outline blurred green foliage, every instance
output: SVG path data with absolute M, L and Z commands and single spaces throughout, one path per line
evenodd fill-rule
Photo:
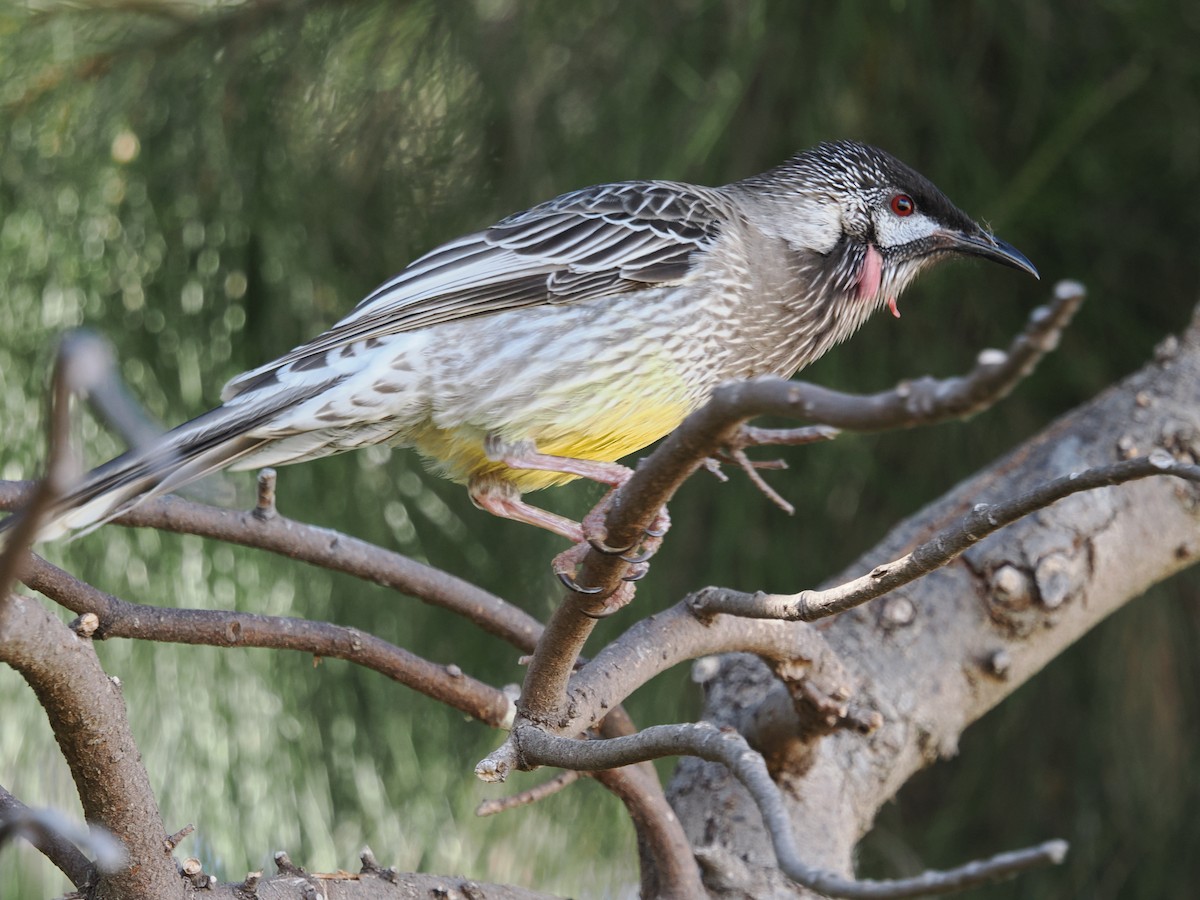
M 858 437 L 788 454 L 794 468 L 771 479 L 800 511 L 789 520 L 744 482 L 694 478 L 673 507 L 674 529 L 632 611 L 605 625 L 600 637 L 706 583 L 791 590 L 827 578 L 885 534 L 891 523 L 1141 363 L 1161 336 L 1186 323 L 1200 272 L 1200 7 L 1182 2 L 841 3 L 693 0 L 309 2 L 44 2 L 0 7 L 0 394 L 6 435 L 0 477 L 32 478 L 39 468 L 44 377 L 58 333 L 85 324 L 113 340 L 125 379 L 152 414 L 173 425 L 213 404 L 225 379 L 310 337 L 421 251 L 505 214 L 583 184 L 647 176 L 719 183 L 756 172 L 825 137 L 859 137 L 895 151 L 1032 258 L 1047 280 L 1082 278 L 1092 298 L 1060 349 L 1016 395 L 974 421 L 923 432 Z M 500 738 L 368 672 L 290 654 L 112 643 L 98 647 L 108 671 L 119 676 L 169 828 L 198 824 L 188 849 L 222 878 L 239 878 L 283 847 L 308 868 L 350 867 L 364 842 L 387 864 L 520 882 L 577 896 L 616 896 L 635 883 L 631 833 L 616 802 L 590 782 L 498 822 L 471 816 L 483 789 L 469 769 Z M 862 853 L 871 874 L 896 874 L 1058 835 L 1074 844 L 1066 866 L 977 894 L 982 897 L 1184 897 L 1197 878 L 1200 743 L 1197 576 L 1190 574 L 1116 616 L 964 737 L 962 757 L 920 776 L 885 813 Z M 498 684 L 521 680 L 516 651 L 408 598 L 259 554 L 187 538 L 109 528 L 47 551 L 52 559 L 108 591 L 141 602 L 290 614 L 354 625 Z M 342 529 L 457 572 L 543 616 L 556 592 L 545 567 L 555 540 L 473 510 L 460 488 L 427 478 L 411 454 L 371 451 L 281 471 L 280 504 L 285 514 Z M 907 376 L 961 372 L 981 348 L 1005 343 L 1048 289 L 991 266 L 956 265 L 929 276 L 906 297 L 900 322 L 882 316 L 804 376 L 842 389 L 875 390 Z M 30 803 L 79 810 L 43 716 L 18 676 L 0 671 L 0 782 Z M 0 896 L 33 897 L 65 891 L 65 882 L 32 852 L 2 851 Z M 694 717 L 698 701 L 680 671 L 632 700 L 642 723 Z M 93 462 L 119 451 L 119 442 L 84 416 L 80 435 Z M 200 490 L 220 502 L 248 502 L 250 478 L 230 476 Z M 573 485 L 538 499 L 577 515 L 598 492 Z

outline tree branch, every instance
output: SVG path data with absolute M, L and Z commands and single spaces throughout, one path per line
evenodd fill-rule
M 582 777 L 578 771 L 566 770 L 548 780 L 515 794 L 499 798 L 488 798 L 479 803 L 475 811 L 476 817 L 487 817 L 537 803 L 563 790 Z
M 277 515 L 263 518 L 256 510 L 229 510 L 200 504 L 172 495 L 149 500 L 113 520 L 113 524 L 132 527 L 150 527 L 170 532 L 196 535 L 271 552 L 388 587 L 462 616 L 485 630 L 525 652 L 532 650 L 542 629 L 541 623 L 517 607 L 453 575 L 337 531 L 303 523 Z M 18 509 L 28 496 L 33 486 L 30 482 L 0 482 L 0 509 Z
M 321 657 L 340 658 L 373 670 L 494 727 L 509 727 L 514 715 L 513 702 L 504 693 L 464 674 L 457 665 L 437 665 L 376 637 L 353 628 L 295 618 L 228 611 L 167 608 L 132 603 L 100 591 L 38 557 L 33 557 L 23 580 L 27 585 L 78 614 L 92 613 L 100 619 L 94 630 L 99 639 L 118 637 L 178 643 L 231 647 L 252 647 L 295 650 Z
M 608 709 L 624 702 L 635 690 L 666 670 L 686 661 L 719 653 L 748 652 L 770 660 L 795 664 L 802 660 L 817 664 L 833 655 L 819 632 L 807 624 L 719 615 L 703 620 L 694 616 L 686 599 L 671 608 L 639 621 L 605 647 L 574 674 L 569 683 L 568 702 L 572 714 L 564 723 L 564 732 L 572 734 L 586 731 Z
M 772 840 L 781 871 L 797 883 L 833 898 L 903 898 L 954 892 L 1005 878 L 1027 869 L 1061 862 L 1067 850 L 1065 842 L 1055 841 L 977 861 L 946 871 L 927 871 L 916 877 L 889 881 L 854 880 L 810 866 L 802 861 L 783 799 L 761 756 L 753 751 L 739 733 L 703 723 L 649 727 L 632 736 L 596 741 L 582 741 L 549 735 L 533 726 L 518 726 L 513 734 L 521 769 L 549 765 L 580 770 L 608 769 L 667 756 L 689 755 L 724 764 L 754 798 Z
M 0 786 L 0 850 L 11 834 L 23 836 L 65 874 L 76 888 L 82 888 L 95 879 L 96 868 L 78 847 L 92 842 L 91 835 L 60 814 L 51 816 L 45 811 L 31 809 Z M 116 843 L 117 858 L 110 861 L 117 866 L 123 861 L 123 849 Z
M 70 768 L 88 821 L 104 826 L 125 846 L 130 863 L 115 873 L 100 877 L 98 897 L 168 896 L 179 889 L 174 863 L 162 844 L 166 833 L 141 757 L 130 730 L 118 683 L 103 672 L 89 641 L 78 637 L 33 599 L 13 594 L 8 597 L 7 614 L 0 626 L 0 659 L 21 673 L 39 699 Z
M 598 767 L 599 771 L 593 769 L 595 779 L 620 798 L 631 816 L 638 836 L 639 856 L 642 860 L 641 875 L 641 896 L 658 900 L 691 900 L 704 894 L 699 870 L 686 834 L 666 798 L 656 771 L 650 764 L 618 768 Z
M 903 557 L 874 567 L 868 574 L 829 589 L 784 595 L 758 593 L 752 594 L 711 588 L 692 596 L 691 608 L 700 616 L 717 613 L 756 618 L 770 618 L 810 622 L 840 613 L 895 590 L 943 566 L 994 532 L 1078 492 L 1114 486 L 1146 477 L 1169 475 L 1200 483 L 1200 466 L 1176 461 L 1167 451 L 1160 448 L 1150 455 L 1070 473 L 1047 482 L 1015 498 L 990 504 L 978 503 L 959 522 L 929 538 Z

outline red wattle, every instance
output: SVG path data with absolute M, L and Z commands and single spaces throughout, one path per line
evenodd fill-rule
M 868 244 L 857 284 L 857 299 L 866 300 L 877 294 L 881 286 L 882 276 L 882 257 L 879 251 L 872 245 Z

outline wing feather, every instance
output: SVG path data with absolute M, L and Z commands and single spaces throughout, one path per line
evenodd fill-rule
M 222 395 L 226 399 L 275 381 L 269 375 L 291 364 L 297 369 L 320 369 L 328 352 L 362 341 L 461 319 L 545 304 L 562 305 L 686 279 L 694 253 L 712 244 L 731 211 L 718 191 L 670 182 L 629 182 L 599 186 L 573 192 L 509 217 L 483 231 L 461 237 L 428 252 L 370 294 L 327 332 L 268 364 L 231 380 Z

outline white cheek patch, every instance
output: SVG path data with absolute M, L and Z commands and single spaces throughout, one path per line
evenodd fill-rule
M 927 238 L 940 227 L 934 220 L 919 212 L 906 216 L 898 216 L 888 208 L 879 214 L 875 224 L 876 238 L 880 247 L 887 248 L 896 247 Z

